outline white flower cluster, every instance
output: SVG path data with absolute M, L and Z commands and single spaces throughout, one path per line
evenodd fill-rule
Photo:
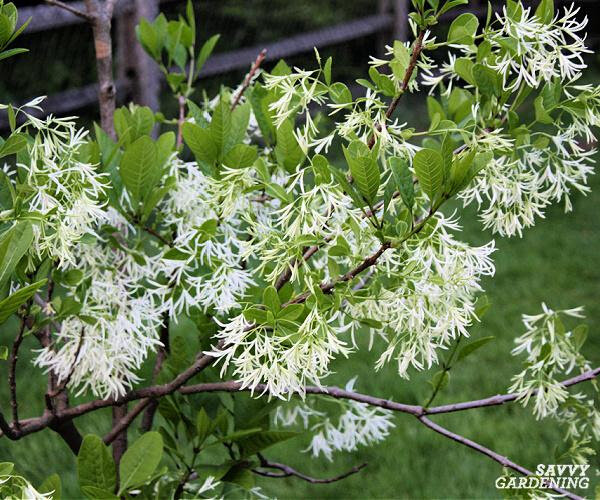
M 310 445 L 304 452 L 310 451 L 316 458 L 321 454 L 331 461 L 335 451 L 354 451 L 360 446 L 367 446 L 384 440 L 395 426 L 393 422 L 393 412 L 354 401 L 344 400 L 335 400 L 341 408 L 341 412 L 335 420 L 327 413 L 313 409 L 306 402 L 292 403 L 285 406 L 278 406 L 274 418 L 275 423 L 289 427 L 300 424 L 306 429 L 310 429 L 313 435 Z M 347 383 L 345 389 L 353 392 L 356 377 Z
M 176 178 L 176 186 L 167 196 L 161 207 L 165 223 L 175 228 L 173 246 L 178 252 L 174 258 L 169 258 L 168 252 L 162 262 L 164 274 L 169 277 L 168 283 L 162 286 L 170 297 L 170 314 L 175 315 L 188 310 L 192 306 L 200 306 L 205 309 L 213 307 L 220 313 L 224 313 L 238 306 L 238 300 L 250 286 L 255 284 L 250 271 L 244 269 L 242 251 L 246 245 L 240 226 L 242 222 L 238 214 L 248 208 L 250 201 L 241 193 L 256 182 L 246 169 L 229 170 L 218 181 L 202 173 L 197 163 L 183 163 L 176 161 L 172 163 L 172 173 Z
M 573 4 L 564 9 L 563 14 L 557 14 L 551 23 L 543 23 L 534 14 L 531 7 L 515 9 L 513 14 L 509 16 L 506 5 L 501 15 L 495 14 L 500 27 L 489 39 L 492 45 L 492 51 L 499 51 L 506 47 L 506 37 L 515 42 L 510 51 L 505 51 L 504 57 L 497 57 L 489 66 L 496 70 L 503 76 L 505 89 L 513 90 L 518 88 L 522 82 L 533 88 L 538 88 L 542 83 L 551 81 L 555 77 L 565 81 L 570 81 L 576 77 L 587 67 L 583 60 L 583 54 L 593 52 L 585 47 L 585 37 L 581 37 L 579 33 L 585 29 L 588 21 L 586 17 L 580 21 L 576 17 L 580 9 Z
M 158 331 L 164 324 L 165 315 L 176 320 L 177 315 L 193 306 L 224 312 L 239 305 L 237 300 L 253 282 L 249 271 L 242 270 L 239 249 L 242 244 L 238 237 L 237 219 L 231 215 L 240 199 L 233 187 L 236 183 L 227 178 L 218 184 L 200 172 L 196 164 L 184 164 L 175 161 L 172 170 L 177 177 L 175 187 L 164 202 L 165 220 L 176 228 L 173 249 L 156 249 L 152 254 L 143 253 L 136 247 L 143 230 L 133 225 L 111 207 L 103 213 L 103 218 L 114 230 L 108 238 L 98 238 L 96 243 L 74 245 L 70 250 L 73 268 L 82 271 L 86 287 L 80 312 L 64 320 L 53 344 L 40 352 L 35 363 L 56 373 L 60 382 L 68 378 L 71 385 L 104 397 L 121 395 L 138 380 L 136 372 L 148 355 L 160 345 Z M 229 199 L 233 205 L 225 211 L 230 217 L 221 216 L 215 234 L 202 229 L 207 221 L 217 222 L 216 201 L 228 193 L 223 186 L 231 190 Z M 71 291 L 73 296 L 79 297 L 76 284 Z M 177 253 L 173 258 L 169 252 Z
M 228 367 L 233 366 L 233 374 L 244 388 L 249 388 L 254 392 L 263 381 L 266 386 L 259 393 L 267 393 L 275 397 L 288 398 L 294 393 L 304 395 L 306 383 L 320 384 L 320 380 L 327 375 L 330 361 L 338 354 L 347 356 L 350 351 L 346 344 L 340 337 L 348 327 L 339 326 L 340 311 L 329 315 L 324 314 L 315 306 L 294 333 L 285 334 L 280 331 L 275 331 L 263 325 L 256 326 L 247 321 L 241 314 L 224 324 L 217 337 L 223 344 L 222 348 L 209 352 L 222 362 L 221 375 L 225 374 Z
M 388 253 L 380 271 L 393 279 L 393 288 L 383 287 L 370 298 L 348 306 L 350 317 L 357 319 L 374 319 L 383 323 L 383 330 L 377 329 L 377 333 L 383 336 L 387 345 L 377 364 L 378 369 L 395 357 L 401 377 L 407 377 L 410 365 L 418 370 L 427 369 L 438 362 L 437 350 L 445 347 L 453 340 L 461 336 L 468 336 L 468 328 L 475 318 L 475 294 L 482 290 L 479 282 L 483 276 L 494 275 L 494 266 L 490 256 L 496 248 L 493 241 L 481 247 L 472 247 L 455 239 L 450 232 L 461 229 L 455 221 L 438 214 L 424 230 L 431 232 L 425 237 L 415 237 L 407 240 L 396 253 Z
M 164 293 L 149 285 L 148 280 L 156 275 L 162 261 L 159 256 L 151 258 L 130 251 L 125 247 L 115 248 L 103 241 L 92 244 L 80 244 L 73 250 L 78 269 L 83 272 L 83 281 L 88 282 L 87 289 L 83 297 L 81 311 L 63 321 L 60 330 L 55 333 L 54 343 L 40 352 L 35 364 L 53 371 L 61 382 L 71 375 L 70 384 L 79 388 L 80 393 L 88 390 L 101 397 L 121 395 L 139 379 L 136 373 L 149 352 L 154 351 L 159 344 L 158 331 L 163 323 L 162 313 L 164 308 L 163 299 Z M 125 237 L 132 229 L 120 215 L 110 208 L 107 214 L 116 229 L 120 230 L 120 237 Z M 75 286 L 72 294 L 77 296 Z
M 108 174 L 100 174 L 95 166 L 80 160 L 81 148 L 86 142 L 87 131 L 77 128 L 73 118 L 57 118 L 49 117 L 43 120 L 27 115 L 28 119 L 21 128 L 29 127 L 36 132 L 28 149 L 27 163 L 17 162 L 18 169 L 23 171 L 28 185 L 35 189 L 28 202 L 29 210 L 38 215 L 43 223 L 34 225 L 35 248 L 39 258 L 48 257 L 58 262 L 59 269 L 71 266 L 77 262 L 72 250 L 84 234 L 91 233 L 104 218 L 104 200 Z
M 583 340 L 577 330 L 566 330 L 560 316 L 583 318 L 582 308 L 578 308 L 554 311 L 542 303 L 542 313 L 535 315 L 523 315 L 523 322 L 526 328 L 526 332 L 515 340 L 517 346 L 513 351 L 514 356 L 523 353 L 527 356 L 527 368 L 513 378 L 513 384 L 509 390 L 519 394 L 519 398 L 525 406 L 533 397 L 535 415 L 540 418 L 556 414 L 561 404 L 568 398 L 569 394 L 558 378 L 562 375 L 570 373 L 575 367 L 579 368 L 582 372 L 590 368 L 588 363 L 579 351 Z

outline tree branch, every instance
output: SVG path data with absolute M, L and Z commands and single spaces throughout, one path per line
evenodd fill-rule
M 130 411 L 125 414 L 117 421 L 113 422 L 114 426 L 103 438 L 104 443 L 108 445 L 114 442 L 121 433 L 127 430 L 136 417 L 146 408 L 152 403 L 156 403 L 154 399 L 147 398 L 139 401 L 139 403 Z M 150 430 L 152 423 L 151 421 L 149 429 L 141 429 L 144 431 Z M 154 411 L 151 416 L 154 417 Z
M 97 0 L 85 0 L 88 15 L 92 18 L 92 26 L 96 59 L 97 77 L 99 85 L 99 93 L 98 97 L 99 101 L 101 124 L 102 128 L 112 139 L 116 139 L 116 135 L 114 127 L 114 119 L 116 91 L 113 75 L 112 40 L 111 35 L 111 22 L 112 12 L 115 2 L 114 0 L 107 0 L 103 6 L 99 4 Z
M 65 10 L 76 16 L 81 18 L 89 22 L 94 22 L 94 17 L 88 13 L 80 10 L 70 5 L 59 0 L 45 0 L 46 3 L 52 6 L 54 6 Z
M 249 72 L 246 76 L 241 88 L 236 94 L 234 98 L 233 102 L 231 106 L 231 112 L 235 109 L 239 103 L 241 98 L 245 92 L 252 82 L 253 79 L 260 66 L 266 57 L 267 50 L 265 47 L 258 55 L 251 67 Z
M 23 315 L 20 319 L 20 324 L 18 332 L 13 343 L 9 359 L 9 367 L 8 380 L 10 395 L 10 403 L 12 411 L 13 426 L 18 431 L 20 427 L 18 415 L 18 407 L 16 381 L 16 366 L 18 359 L 18 351 L 22 342 L 26 325 L 26 319 Z
M 284 478 L 293 476 L 313 484 L 327 484 L 342 480 L 358 472 L 367 466 L 367 462 L 354 467 L 342 474 L 329 478 L 320 479 L 312 477 L 300 472 L 289 466 L 284 464 L 270 461 L 260 454 L 258 454 L 260 462 L 260 468 L 267 468 L 276 469 L 282 471 L 281 473 L 275 473 L 266 471 L 262 471 L 258 469 L 252 469 L 252 472 L 258 475 L 271 478 Z
M 494 460 L 503 466 L 511 469 L 525 476 L 532 476 L 533 472 L 508 459 L 508 458 L 497 453 L 492 450 L 481 445 L 467 438 L 452 432 L 445 428 L 435 423 L 424 416 L 419 416 L 418 420 L 427 427 L 440 434 L 454 441 L 464 445 Z M 573 500 L 583 500 L 582 498 L 568 491 L 558 487 L 549 487 L 554 491 L 564 496 Z
M 425 33 L 424 31 L 420 31 L 414 45 L 410 60 L 401 85 L 400 91 L 392 101 L 386 111 L 385 118 L 389 119 L 392 115 L 397 107 L 409 84 L 417 64 L 418 60 L 423 48 L 423 41 Z M 367 144 L 370 149 L 372 149 L 376 141 L 376 132 L 373 132 Z M 376 131 L 380 131 L 383 125 L 380 123 L 375 127 Z
M 164 314 L 164 325 L 161 330 L 160 338 L 162 345 L 157 352 L 155 364 L 153 371 L 152 380 L 153 384 L 155 382 L 161 370 L 164 361 L 168 354 L 169 342 L 169 317 L 167 313 Z M 158 401 L 154 399 L 152 400 L 148 400 L 144 407 L 147 407 L 142 419 L 141 429 L 144 433 L 151 429 L 155 413 L 158 407 Z M 135 415 L 127 416 L 131 418 L 131 422 L 135 417 Z M 137 405 L 132 412 L 138 410 Z M 138 409 L 141 411 L 142 408 Z

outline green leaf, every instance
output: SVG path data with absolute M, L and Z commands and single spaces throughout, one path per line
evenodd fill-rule
M 378 189 L 381 182 L 380 170 L 376 160 L 370 155 L 366 145 L 359 141 L 355 141 L 348 146 L 348 148 L 344 147 L 344 154 L 348 163 L 351 175 L 360 193 L 368 203 L 373 204 L 377 196 Z
M 225 153 L 225 145 L 230 133 L 231 127 L 231 113 L 229 104 L 223 97 L 214 110 L 208 131 L 212 140 L 215 145 L 220 157 Z
M 4 172 L 0 170 L 0 209 L 7 210 L 13 207 L 14 202 L 16 198 L 16 193 L 13 185 L 11 180 L 8 175 Z
M 122 456 L 119 469 L 120 484 L 119 495 L 137 486 L 144 484 L 150 477 L 156 469 L 161 460 L 163 451 L 163 443 L 162 436 L 157 431 L 151 431 L 144 434 L 130 446 Z
M 221 35 L 217 34 L 208 39 L 203 45 L 200 51 L 196 60 L 196 76 L 197 76 L 214 49 L 214 48 Z
M 197 415 L 196 423 L 196 427 L 198 440 L 198 445 L 201 446 L 207 438 L 213 431 L 213 426 L 211 420 L 208 416 L 203 408 L 201 408 Z
M 482 347 L 491 341 L 496 337 L 493 336 L 487 336 L 476 340 L 469 343 L 462 347 L 457 356 L 457 361 L 460 361 L 465 358 L 478 349 Z
M 259 324 L 263 324 L 267 322 L 267 313 L 265 310 L 259 309 L 255 307 L 251 307 L 243 311 L 244 318 L 250 322 Z
M 160 60 L 160 55 L 162 48 L 162 44 L 159 38 L 158 33 L 153 24 L 149 23 L 147 19 L 142 18 L 136 28 L 136 35 L 143 48 L 156 60 Z
M 19 54 L 29 52 L 29 50 L 24 48 L 14 48 L 6 51 L 0 52 L 0 60 L 6 59 Z
M 0 237 L 0 290 L 6 282 L 7 282 L 20 260 L 25 254 L 29 248 L 33 240 L 33 230 L 31 221 L 20 221 L 3 233 Z
M 276 140 L 275 153 L 278 164 L 284 168 L 287 172 L 292 173 L 296 172 L 296 168 L 302 164 L 305 156 L 296 139 L 293 132 L 293 126 L 290 120 L 285 120 L 279 127 L 276 132 Z
M 89 486 L 108 491 L 114 491 L 116 484 L 116 472 L 115 463 L 109 450 L 100 437 L 95 435 L 90 434 L 84 438 L 77 457 L 77 470 L 80 487 Z
M 124 185 L 131 196 L 134 203 L 141 201 L 148 195 L 158 182 L 159 178 L 160 168 L 157 162 L 157 148 L 152 139 L 148 136 L 142 136 L 136 140 L 125 150 L 119 168 L 120 175 Z
M 10 18 L 4 14 L 0 14 L 0 47 L 3 47 L 8 41 L 11 37 L 14 29 L 14 25 Z
M 406 207 L 411 211 L 415 200 L 413 178 L 407 163 L 403 158 L 397 157 L 391 157 L 389 160 L 389 164 L 395 183 L 396 187 L 400 193 L 401 198 Z
M 350 91 L 346 85 L 340 82 L 336 82 L 330 86 L 329 90 L 329 94 L 333 102 L 340 105 L 347 104 L 351 103 L 353 99 Z
M 245 144 L 238 144 L 232 148 L 225 156 L 222 163 L 226 166 L 232 168 L 246 168 L 252 166 L 258 156 L 257 150 L 256 146 L 249 146 Z
M 44 494 L 51 494 L 50 498 L 53 500 L 60 500 L 62 495 L 62 486 L 60 476 L 57 474 L 52 474 L 44 480 L 38 489 L 38 492 Z
M 10 462 L 0 462 L 0 476 L 6 476 L 11 474 L 14 468 L 14 464 Z
M 217 159 L 219 151 L 216 144 L 213 140 L 211 135 L 208 129 L 201 128 L 199 125 L 186 122 L 183 126 L 182 134 L 185 142 L 192 152 L 198 161 L 204 162 L 210 164 L 214 164 Z
M 443 184 L 443 173 L 442 158 L 439 152 L 431 149 L 422 149 L 416 153 L 413 162 L 414 171 L 423 191 L 429 198 L 432 203 L 433 203 Z
M 284 308 L 278 313 L 277 318 L 282 320 L 286 320 L 293 321 L 299 318 L 303 314 L 304 310 L 304 304 L 290 304 Z
M 4 360 L 8 359 L 8 347 L 3 345 L 0 345 L 0 360 Z M 0 463 L 0 467 L 2 464 L 3 463 Z
M 449 30 L 448 38 L 448 42 L 458 44 L 469 45 L 473 43 L 473 39 L 477 31 L 479 24 L 478 18 L 473 13 L 465 13 L 458 16 L 452 23 Z
M 468 0 L 448 0 L 444 5 L 439 11 L 438 13 L 438 17 L 457 6 L 461 5 L 465 5 L 468 4 Z
M 407 67 L 408 68 L 410 61 L 410 53 L 408 48 L 400 40 L 395 40 L 393 47 L 393 58 L 389 65 L 392 70 L 394 76 L 397 80 L 401 80 L 404 78 Z
M 477 300 L 475 307 L 475 315 L 480 321 L 487 312 L 492 305 L 487 295 L 481 295 Z
M 474 64 L 472 60 L 467 58 L 461 57 L 463 58 L 459 58 L 455 61 L 454 68 L 455 73 L 459 75 L 461 78 L 471 85 L 475 85 L 475 81 L 473 75 L 473 70 Z
M 0 158 L 13 154 L 15 154 L 22 150 L 27 144 L 27 135 L 23 133 L 15 133 L 10 136 L 4 143 L 0 148 Z
M 574 344 L 577 350 L 581 349 L 587 339 L 589 329 L 588 325 L 584 324 L 580 324 L 573 329 L 572 334 Z
M 264 289 L 263 295 L 263 303 L 267 308 L 276 313 L 280 310 L 281 306 L 280 300 L 276 290 L 274 286 L 269 286 Z
M 272 96 L 261 84 L 255 84 L 251 91 L 247 93 L 248 99 L 252 107 L 254 115 L 264 139 L 267 145 L 272 144 L 275 134 L 275 129 L 272 114 L 268 107 L 270 101 Z
M 231 122 L 229 131 L 223 146 L 223 156 L 227 153 L 235 146 L 243 142 L 248 128 L 250 118 L 251 110 L 252 109 L 250 103 L 246 103 L 238 105 L 231 114 Z
M 332 61 L 332 57 L 329 57 L 326 61 L 326 62 L 323 68 L 323 73 L 326 85 L 330 85 L 331 83 L 331 79 Z
M 267 430 L 241 439 L 237 441 L 243 457 L 249 457 L 267 448 L 276 444 L 293 438 L 299 435 L 299 433 L 291 431 Z
M 553 119 L 545 109 L 544 106 L 543 96 L 540 95 L 535 99 L 534 103 L 536 120 L 543 124 L 553 124 Z
M 473 66 L 472 73 L 476 85 L 481 93 L 488 96 L 493 95 L 500 96 L 502 91 L 500 76 L 492 69 L 483 65 L 478 63 Z
M 554 17 L 554 0 L 541 0 L 535 12 L 535 16 L 539 19 L 541 23 L 549 25 L 551 24 Z
M 233 483 L 238 485 L 244 489 L 248 491 L 255 487 L 254 474 L 243 464 L 237 464 L 232 467 L 229 470 L 222 478 L 222 481 Z
M 82 493 L 87 497 L 93 500 L 118 500 L 118 497 L 111 492 L 92 486 L 82 486 L 81 489 Z

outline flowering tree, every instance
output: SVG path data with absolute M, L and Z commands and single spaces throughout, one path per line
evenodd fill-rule
M 502 237 L 521 235 L 550 204 L 562 202 L 568 212 L 572 191 L 587 192 L 586 181 L 593 171 L 593 129 L 600 121 L 600 87 L 579 84 L 586 50 L 577 8 L 555 11 L 552 0 L 543 0 L 535 10 L 512 0 L 482 23 L 470 12 L 455 17 L 443 42 L 430 32 L 440 17 L 468 0 L 412 0 L 412 42 L 394 42 L 384 59 L 371 58 L 368 79 L 358 80 L 365 90 L 356 99 L 345 84 L 332 81 L 332 60 L 316 57 L 315 70 L 291 68 L 281 61 L 268 73 L 259 69 L 266 53 L 260 53 L 238 89 L 222 88 L 217 96 L 191 99 L 198 73 L 218 40 L 214 36 L 199 47 L 191 3 L 184 19 L 142 21 L 136 34 L 145 50 L 155 59 L 178 103 L 180 114 L 173 119 L 134 104 L 115 110 L 109 25 L 115 1 L 86 0 L 86 12 L 49 0 L 91 22 L 96 43 L 102 121 L 90 135 L 69 118 L 35 118 L 31 111 L 42 105 L 42 98 L 17 108 L 5 104 L 12 130 L 0 147 L 6 162 L 0 177 L 0 322 L 17 315 L 20 325 L 11 347 L 4 349 L 9 374 L 11 418 L 0 412 L 2 436 L 15 441 L 48 428 L 58 433 L 77 456 L 80 491 L 89 498 L 240 496 L 244 490 L 260 495 L 253 476 L 296 478 L 314 483 L 332 482 L 358 472 L 363 465 L 326 479 L 312 477 L 267 457 L 267 447 L 307 431 L 313 437 L 308 450 L 315 460 L 385 440 L 398 412 L 413 415 L 421 424 L 500 463 L 509 472 L 532 476 L 528 469 L 435 423 L 429 416 L 520 401 L 542 419 L 550 417 L 566 424 L 567 459 L 585 465 L 592 440 L 600 438 L 600 413 L 589 396 L 568 389 L 599 374 L 580 353 L 586 334 L 581 308 L 523 316 L 524 330 L 512 354 L 524 356 L 525 365 L 505 395 L 434 407 L 433 402 L 448 381 L 448 370 L 490 339 L 468 340 L 470 327 L 488 308 L 479 280 L 494 273 L 494 241 L 476 248 L 460 240 L 460 212 L 447 213 L 449 199 L 476 206 L 483 225 Z M 432 396 L 422 405 L 409 405 L 357 392 L 361 380 L 350 380 L 344 389 L 326 385 L 332 359 L 344 356 L 351 363 L 362 336 L 380 356 L 372 372 L 391 362 L 404 380 L 417 370 L 434 370 Z M 15 374 L 20 343 L 30 334 L 39 341 L 34 364 L 48 375 L 45 413 L 34 418 L 20 419 Z M 61 479 L 52 475 L 37 491 L 8 464 L 0 464 L 0 491 L 6 496 L 58 496 Z M 428 90 L 429 129 L 418 131 L 394 117 L 404 93 Z M 112 425 L 105 437 L 79 434 L 76 417 L 107 407 L 113 408 Z M 22 49 L 5 49 L 16 37 L 17 11 L 12 3 L 0 4 L 0 59 L 17 54 Z M 141 415 L 142 436 L 128 446 L 126 429 Z M 187 336 L 172 336 L 173 326 L 185 320 L 194 331 Z M 151 379 L 142 377 L 141 367 L 147 359 L 155 363 Z M 78 405 L 69 404 L 68 392 L 88 397 Z M 438 64 L 434 54 L 441 49 L 448 53 L 446 62 Z M 529 121 L 523 111 L 531 102 L 536 116 Z M 555 492 L 577 498 L 556 484 Z M 226 456 L 204 450 L 222 448 Z

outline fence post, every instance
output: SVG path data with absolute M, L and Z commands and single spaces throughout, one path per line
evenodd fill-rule
M 408 15 L 409 11 L 408 0 L 394 0 L 393 11 L 394 19 L 393 30 L 394 40 L 399 40 L 404 41 L 408 40 L 409 32 Z
M 131 97 L 134 102 L 149 107 L 155 111 L 159 110 L 159 103 L 161 76 L 156 64 L 144 51 L 136 38 L 135 27 L 143 17 L 152 20 L 159 14 L 159 0 L 134 0 L 132 11 L 123 13 L 117 20 L 117 42 L 118 78 L 128 79 L 131 83 Z

